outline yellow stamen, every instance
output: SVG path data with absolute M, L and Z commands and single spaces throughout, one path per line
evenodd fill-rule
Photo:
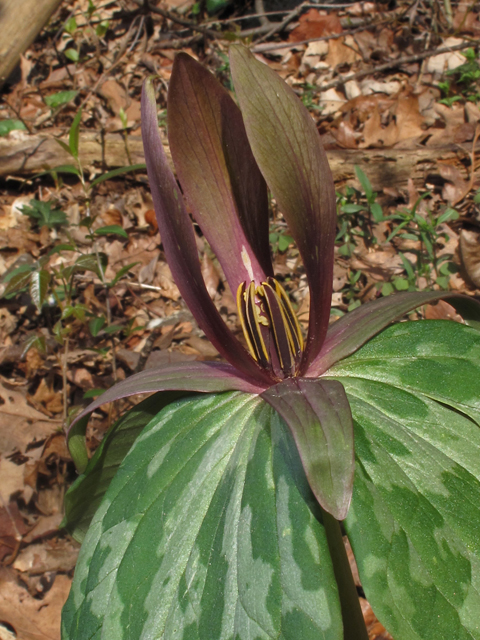
M 241 324 L 249 350 L 254 359 L 265 367 L 271 367 L 271 356 L 266 346 L 261 326 L 270 327 L 272 332 L 275 348 L 280 366 L 285 375 L 293 375 L 300 360 L 304 344 L 300 326 L 288 297 L 282 286 L 274 278 L 270 278 L 256 288 L 253 281 L 247 286 L 245 282 L 240 285 L 237 291 L 237 305 Z

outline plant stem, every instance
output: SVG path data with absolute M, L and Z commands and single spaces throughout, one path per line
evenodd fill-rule
M 365 624 L 356 588 L 347 555 L 341 531 L 340 524 L 334 517 L 326 512 L 322 508 L 322 515 L 333 565 L 340 598 L 344 631 L 344 640 L 368 640 L 368 633 Z
M 66 336 L 64 344 L 64 350 L 63 357 L 62 368 L 63 390 L 62 388 L 63 396 L 63 417 L 64 425 L 66 425 L 68 414 L 68 386 L 67 374 L 68 358 L 69 342 L 69 338 Z

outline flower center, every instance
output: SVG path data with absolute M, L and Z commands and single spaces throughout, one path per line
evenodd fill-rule
M 237 289 L 237 304 L 240 321 L 249 351 L 255 360 L 264 368 L 272 368 L 272 355 L 269 347 L 272 336 L 275 351 L 280 368 L 285 376 L 293 376 L 300 361 L 304 344 L 300 326 L 288 297 L 282 286 L 273 278 L 269 278 L 256 288 L 253 281 L 248 285 L 244 282 Z

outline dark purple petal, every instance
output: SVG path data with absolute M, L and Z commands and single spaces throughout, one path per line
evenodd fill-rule
M 243 46 L 231 46 L 230 51 L 231 69 L 250 144 L 257 162 L 291 230 L 303 259 L 310 289 L 310 326 L 300 372 L 306 371 L 308 364 L 319 353 L 327 330 L 330 310 L 333 275 L 334 243 L 336 231 L 336 200 L 333 180 L 326 156 L 315 124 L 308 112 L 294 93 L 277 74 L 266 65 L 260 62 Z
M 186 54 L 181 53 L 175 58 L 168 94 L 168 130 L 171 152 L 179 179 L 195 218 L 220 262 L 234 296 L 240 283 L 254 281 L 258 284 L 272 273 L 269 248 L 268 211 L 268 198 L 266 185 L 256 163 L 249 145 L 240 111 L 228 93 L 204 67 Z
M 326 339 L 320 354 L 311 364 L 307 373 L 308 377 L 315 377 L 324 373 L 337 362 L 352 354 L 370 339 L 394 321 L 400 318 L 410 311 L 422 305 L 434 302 L 440 299 L 448 299 L 449 303 L 457 309 L 467 323 L 480 329 L 480 301 L 457 293 L 436 291 L 430 292 L 422 292 L 399 293 L 367 303 L 347 314 L 330 326 Z
M 349 403 L 342 384 L 337 381 L 300 378 L 289 378 L 266 390 L 262 396 L 282 417 L 288 425 L 294 437 L 310 487 L 321 506 L 339 520 L 345 519 L 348 511 L 352 494 L 354 471 L 354 448 L 353 425 Z
M 192 223 L 186 211 L 180 190 L 168 163 L 159 134 L 155 98 L 153 86 L 147 81 L 142 90 L 142 135 L 146 162 L 159 230 L 167 260 L 178 288 L 201 329 L 223 357 L 236 366 L 239 371 L 260 381 L 269 379 L 268 375 L 255 362 L 226 326 L 207 292 L 201 271 Z
M 133 375 L 111 387 L 101 395 L 76 416 L 68 431 L 80 420 L 104 404 L 134 395 L 162 391 L 186 391 L 210 393 L 237 390 L 253 394 L 259 394 L 264 391 L 265 387 L 241 375 L 233 366 L 224 363 L 208 362 L 185 362 L 146 370 Z

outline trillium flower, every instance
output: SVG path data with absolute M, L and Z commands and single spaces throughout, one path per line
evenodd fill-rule
M 241 46 L 230 47 L 231 69 L 239 107 L 230 95 L 203 66 L 182 52 L 176 57 L 169 86 L 167 111 L 170 148 L 180 186 L 171 170 L 159 135 L 154 88 L 147 80 L 142 93 L 142 131 L 146 161 L 158 225 L 166 257 L 177 286 L 201 329 L 226 361 L 173 364 L 139 373 L 109 389 L 77 417 L 70 432 L 69 446 L 81 469 L 86 464 L 83 436 L 88 415 L 101 404 L 139 393 L 178 390 L 201 392 L 219 392 L 234 390 L 259 395 L 281 415 L 292 432 L 312 491 L 323 508 L 339 520 L 345 518 L 351 500 L 354 468 L 354 444 L 352 415 L 342 383 L 328 379 L 328 369 L 339 360 L 351 354 L 392 321 L 418 306 L 449 295 L 437 292 L 405 293 L 368 303 L 329 326 L 336 227 L 336 203 L 333 179 L 316 125 L 298 98 L 276 73 Z M 288 296 L 274 273 L 270 256 L 268 189 L 277 202 L 300 252 L 310 291 L 309 327 L 304 338 Z M 202 276 L 192 222 L 183 199 L 187 200 L 194 218 L 223 268 L 228 285 L 237 297 L 238 313 L 245 340 L 241 342 L 226 326 L 208 293 Z

